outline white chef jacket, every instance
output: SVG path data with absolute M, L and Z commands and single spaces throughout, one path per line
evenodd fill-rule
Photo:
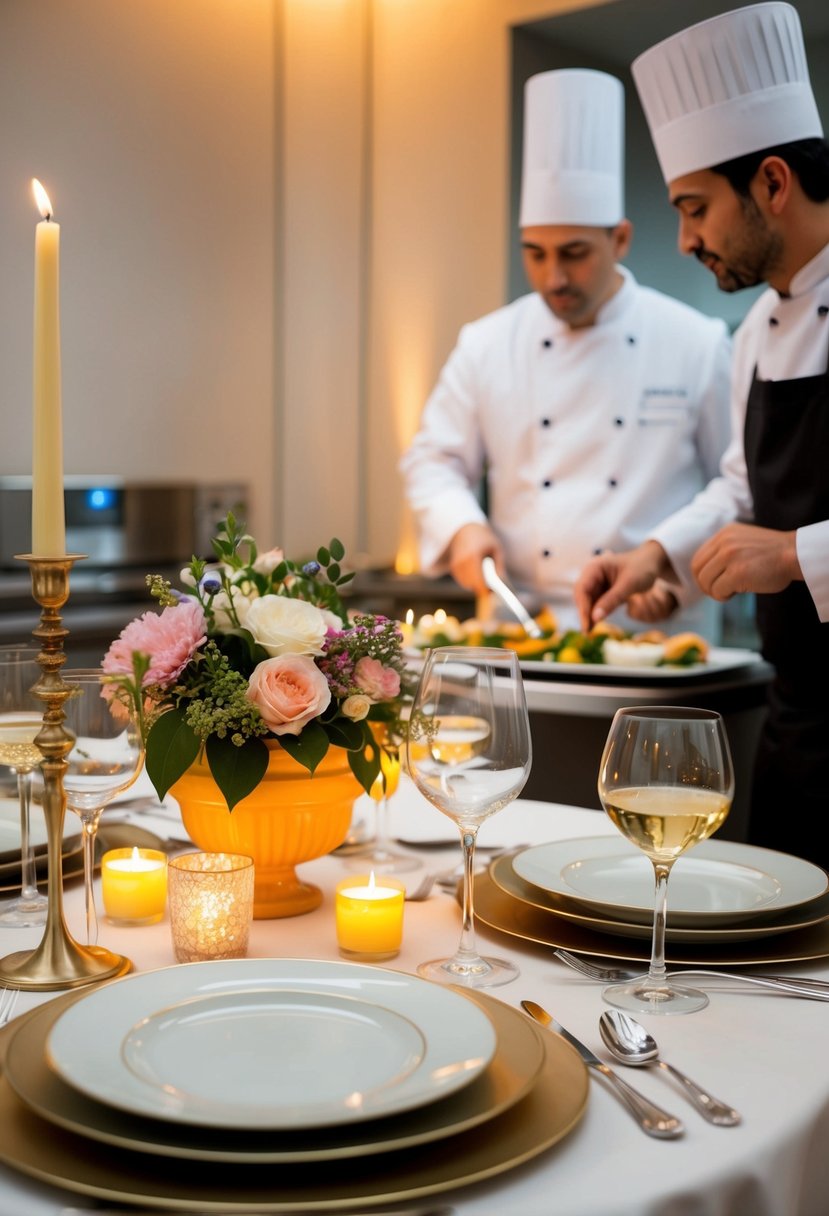
M 447 544 L 462 525 L 488 520 L 503 546 L 508 577 L 531 605 L 550 604 L 562 628 L 578 627 L 572 588 L 587 559 L 603 550 L 626 550 L 641 543 L 661 520 L 691 500 L 715 473 L 727 442 L 730 342 L 725 324 L 653 290 L 639 286 L 630 272 L 620 266 L 624 284 L 601 309 L 593 326 L 575 329 L 558 320 L 536 292 L 465 326 L 424 411 L 419 431 L 401 462 L 407 495 L 418 525 L 422 568 L 429 574 L 445 573 Z M 671 620 L 673 626 L 712 633 L 717 624 L 701 601 Z M 475 493 L 485 470 L 489 506 L 486 515 Z M 633 630 L 643 627 L 619 612 L 614 618 Z M 689 586 L 682 599 L 690 605 L 699 594 Z
M 724 525 L 736 519 L 750 523 L 753 518 L 753 504 L 747 476 L 743 442 L 746 407 L 755 367 L 759 380 L 791 380 L 825 373 L 829 348 L 829 244 L 792 278 L 789 296 L 783 297 L 769 287 L 752 306 L 735 337 L 731 403 L 732 437 L 723 459 L 720 475 L 684 509 L 662 523 L 650 534 L 663 545 L 684 584 L 691 585 L 690 561 L 700 544 Z M 829 621 L 829 521 L 822 521 L 797 529 L 796 540 L 798 559 L 821 622 Z M 827 477 L 827 470 L 815 468 L 815 477 Z

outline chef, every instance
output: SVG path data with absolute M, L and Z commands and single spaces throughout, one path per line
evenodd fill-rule
M 619 79 L 601 72 L 570 69 L 540 73 L 527 81 L 520 222 L 524 267 L 533 292 L 465 327 L 425 407 L 420 428 L 400 465 L 418 528 L 422 569 L 431 574 L 450 572 L 461 585 L 478 594 L 484 591 L 480 562 L 488 554 L 533 609 L 550 605 L 561 628 L 578 627 L 572 587 L 589 555 L 639 543 L 659 520 L 691 499 L 715 472 L 727 440 L 730 343 L 724 323 L 639 284 L 620 263 L 631 245 L 632 225 L 623 215 L 623 89 Z M 667 612 L 688 605 L 671 625 L 712 635 L 717 627 L 696 589 L 658 585 L 648 596 Z M 622 611 L 616 615 L 622 625 L 642 628 Z M 485 476 L 485 504 L 479 489 Z
M 585 622 L 596 621 L 660 576 L 692 582 L 720 601 L 738 592 L 755 592 L 764 655 L 776 667 L 757 763 L 748 831 L 751 843 L 786 848 L 826 865 L 829 858 L 820 826 L 829 808 L 826 761 L 829 736 L 829 305 L 829 151 L 811 87 L 798 14 L 789 4 L 768 2 L 721 15 L 682 32 L 643 53 L 632 68 L 672 202 L 679 214 L 679 249 L 700 259 L 727 292 L 765 282 L 770 286 L 749 311 L 735 341 L 732 402 L 732 437 L 718 477 L 685 509 L 662 523 L 637 550 L 589 562 L 578 583 L 577 598 Z

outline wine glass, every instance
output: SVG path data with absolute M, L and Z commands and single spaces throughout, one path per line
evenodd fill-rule
M 121 701 L 112 701 L 103 696 L 103 673 L 98 669 L 68 669 L 63 674 L 64 681 L 73 691 L 64 704 L 66 725 L 76 738 L 67 760 L 64 782 L 67 806 L 79 816 L 82 825 L 87 945 L 96 945 L 98 929 L 93 887 L 95 840 L 103 808 L 133 783 L 141 771 L 144 755 L 140 733 L 134 717 Z
M 531 739 L 528 713 L 517 655 L 499 648 L 437 647 L 427 654 L 413 703 L 406 750 L 408 770 L 422 795 L 458 825 L 464 858 L 462 927 L 458 949 L 452 958 L 435 960 L 419 965 L 418 973 L 431 979 L 475 988 L 502 985 L 518 976 L 518 968 L 506 960 L 480 957 L 475 944 L 473 897 L 474 848 L 480 823 L 516 798 L 525 784 L 531 768 Z
M 385 724 L 372 723 L 372 731 L 379 749 L 381 770 L 370 787 L 369 794 L 375 805 L 375 821 L 374 832 L 365 844 L 353 850 L 345 864 L 348 869 L 364 869 L 368 865 L 376 871 L 388 873 L 402 873 L 418 869 L 423 865 L 420 859 L 395 848 L 390 844 L 388 828 L 388 803 L 398 788 L 401 768 L 400 741 Z
M 675 984 L 668 976 L 665 965 L 665 938 L 668 882 L 672 866 L 679 856 L 713 834 L 723 823 L 729 811 L 734 791 L 733 767 L 722 716 L 713 711 L 680 707 L 649 706 L 619 709 L 614 716 L 600 765 L 598 791 L 603 807 L 617 829 L 652 861 L 655 875 L 655 898 L 651 961 L 648 973 L 631 981 L 610 985 L 602 991 L 607 1003 L 634 1013 L 690 1013 L 708 1005 L 706 993 Z
M 21 894 L 5 905 L 0 915 L 0 925 L 17 927 L 43 925 L 47 919 L 48 898 L 37 890 L 34 852 L 30 836 L 30 815 L 33 775 L 44 757 L 33 740 L 42 729 L 44 704 L 31 690 L 42 673 L 37 660 L 38 648 L 12 645 L 0 647 L 0 765 L 8 766 L 15 775 L 20 809 L 21 867 Z

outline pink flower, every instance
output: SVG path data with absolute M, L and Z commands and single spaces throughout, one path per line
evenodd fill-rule
M 399 694 L 400 686 L 400 675 L 393 669 L 385 667 L 378 660 L 363 656 L 356 664 L 354 670 L 354 678 L 358 687 L 375 702 L 392 699 Z
M 138 651 L 150 655 L 150 666 L 142 681 L 144 687 L 156 684 L 169 685 L 175 681 L 207 637 L 206 622 L 202 608 L 196 601 L 186 600 L 176 605 L 164 608 L 161 613 L 146 612 L 128 624 L 109 648 L 102 665 L 107 674 L 133 675 L 133 653 Z
M 307 724 L 327 708 L 331 700 L 331 693 L 326 679 L 309 656 L 287 654 L 265 660 L 256 667 L 249 680 L 248 698 L 259 710 L 265 723 L 271 732 L 277 735 L 286 734 L 298 735 Z

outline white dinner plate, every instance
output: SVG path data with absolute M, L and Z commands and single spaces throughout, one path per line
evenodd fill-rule
M 127 977 L 84 996 L 58 1019 L 46 1040 L 49 1065 L 74 1089 L 116 1108 L 159 1119 L 211 1127 L 278 1129 L 327 1126 L 356 1122 L 411 1109 L 443 1097 L 470 1083 L 490 1063 L 496 1047 L 495 1030 L 484 1012 L 456 993 L 407 974 L 375 967 L 310 960 L 246 959 L 189 964 Z
M 572 676 L 600 681 L 604 677 L 622 678 L 632 683 L 659 682 L 666 680 L 678 680 L 685 681 L 722 672 L 740 669 L 762 661 L 761 655 L 753 650 L 725 647 L 712 647 L 705 661 L 686 666 L 674 665 L 655 666 L 644 664 L 640 666 L 603 663 L 595 664 L 524 659 L 520 660 L 521 671 L 529 676 Z
M 20 856 L 21 841 L 20 824 L 20 804 L 16 797 L 0 797 L 0 861 L 10 861 Z M 47 834 L 45 821 L 41 807 L 33 802 L 30 811 L 30 819 L 29 832 L 32 848 L 36 850 L 45 849 L 47 842 Z M 79 834 L 79 821 L 75 815 L 67 811 L 64 821 L 64 838 Z
M 789 854 L 729 841 L 706 840 L 678 859 L 672 870 L 669 888 L 669 912 L 673 926 L 728 925 L 779 912 L 817 898 L 829 889 L 829 875 L 819 867 Z M 621 836 L 605 836 L 555 841 L 519 852 L 513 860 L 513 869 L 525 882 L 616 919 L 648 923 L 653 917 L 654 875 L 651 861 Z

